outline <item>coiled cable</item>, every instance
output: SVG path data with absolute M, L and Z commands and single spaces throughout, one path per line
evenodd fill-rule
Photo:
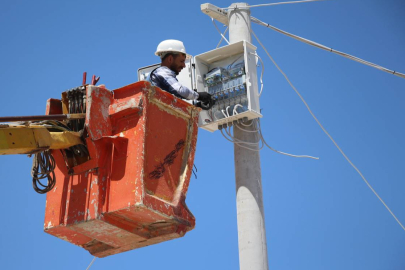
M 56 182 L 54 170 L 55 168 L 55 161 L 53 156 L 51 155 L 50 150 L 47 150 L 42 152 L 34 154 L 32 169 L 31 171 L 33 187 L 36 192 L 40 194 L 44 194 L 52 190 Z M 45 185 L 43 182 L 45 178 L 47 182 Z

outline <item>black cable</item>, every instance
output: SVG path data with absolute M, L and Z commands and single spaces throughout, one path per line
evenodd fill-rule
M 33 164 L 31 174 L 33 178 L 33 187 L 36 192 L 40 194 L 44 194 L 52 190 L 56 182 L 54 170 L 55 168 L 55 161 L 49 150 L 44 151 L 34 155 Z M 47 183 L 45 184 L 40 181 L 47 178 Z
M 54 169 L 56 165 L 55 160 L 50 151 L 50 149 L 36 154 L 34 156 L 31 174 L 33 178 L 32 181 L 34 190 L 38 193 L 43 194 L 48 192 L 54 188 L 56 181 Z M 68 102 L 68 114 L 82 113 L 86 112 L 86 106 L 85 102 L 86 98 L 85 87 L 79 87 L 66 91 Z M 84 128 L 85 120 L 83 119 L 72 119 L 66 124 L 62 122 L 54 120 L 43 121 L 38 124 L 47 125 L 47 129 L 51 132 L 72 131 L 80 132 L 85 132 Z M 72 151 L 72 155 L 74 166 L 78 165 L 77 164 L 75 156 L 85 157 L 89 155 L 86 145 L 76 145 L 64 150 L 66 154 Z
M 197 179 L 197 177 L 196 173 L 198 170 L 195 164 L 193 164 L 193 166 L 192 171 L 196 179 Z M 195 168 L 195 172 L 194 170 Z

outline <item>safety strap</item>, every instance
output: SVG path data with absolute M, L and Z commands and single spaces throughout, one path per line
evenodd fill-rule
M 157 69 L 162 66 L 159 66 L 157 67 L 151 71 L 148 75 L 146 79 L 146 81 L 150 82 L 151 84 L 155 86 L 155 85 L 152 80 L 151 77 L 152 73 L 156 71 L 156 69 Z

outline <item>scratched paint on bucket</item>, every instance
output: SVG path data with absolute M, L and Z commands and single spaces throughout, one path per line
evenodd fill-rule
M 69 173 L 63 156 L 60 151 L 53 151 L 57 167 L 55 171 L 57 180 L 54 190 L 47 194 L 47 199 L 44 228 L 47 233 L 84 248 L 97 257 L 103 257 L 180 237 L 195 227 L 195 219 L 184 203 L 192 171 L 198 130 L 197 125 L 199 109 L 145 82 L 139 82 L 111 91 L 103 87 L 87 86 L 86 111 L 86 129 L 89 136 L 86 141 L 90 156 L 89 160 L 73 168 Z M 47 104 L 47 114 L 63 110 L 60 102 L 53 100 Z

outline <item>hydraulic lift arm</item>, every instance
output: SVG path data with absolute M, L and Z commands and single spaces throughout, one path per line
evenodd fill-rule
M 95 86 L 95 78 L 91 85 L 87 85 L 84 80 L 83 85 L 63 92 L 61 99 L 48 99 L 45 116 L 0 118 L 0 154 L 34 154 L 32 171 L 33 187 L 39 194 L 47 193 L 44 228 L 45 232 L 83 248 L 98 257 L 104 257 L 181 237 L 194 228 L 195 220 L 185 201 L 194 162 L 198 129 L 198 117 L 200 109 L 144 81 L 137 82 L 111 91 L 102 86 Z
M 75 145 L 83 144 L 79 132 L 68 131 L 64 130 L 56 131 L 50 131 L 49 127 L 43 125 L 31 124 L 27 126 L 26 125 L 12 124 L 0 124 L 0 155 L 21 154 L 32 154 L 44 151 L 50 149 L 65 149 Z

